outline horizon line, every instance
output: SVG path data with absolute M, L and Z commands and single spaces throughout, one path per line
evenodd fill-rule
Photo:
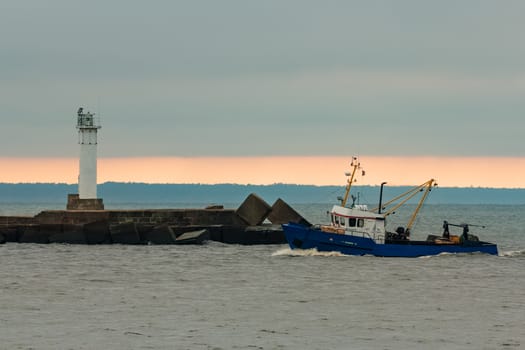
M 137 185 L 148 185 L 156 186 L 154 185 L 167 186 L 174 185 L 197 186 L 246 186 L 261 187 L 284 186 L 309 187 L 345 187 L 344 183 L 340 185 L 330 184 L 322 185 L 310 184 L 288 183 L 255 184 L 249 183 L 232 183 L 234 182 L 226 183 L 183 183 L 143 182 L 117 181 L 106 181 L 96 184 L 99 186 L 110 184 Z M 525 187 L 501 187 L 479 186 L 442 186 L 438 185 L 437 188 L 458 189 L 478 189 L 501 190 L 525 190 Z M 59 185 L 74 186 L 78 185 L 77 183 L 59 182 L 0 182 L 0 185 Z M 380 184 L 354 184 L 353 187 L 380 187 Z M 409 187 L 419 186 L 415 184 L 413 185 L 405 184 L 407 185 L 393 185 L 388 187 L 392 188 Z

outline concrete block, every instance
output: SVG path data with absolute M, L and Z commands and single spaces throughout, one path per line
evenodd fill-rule
M 46 210 L 39 213 L 35 216 L 35 218 L 39 224 L 45 224 L 62 223 L 66 222 L 65 215 L 66 217 L 66 211 L 58 210 Z
M 148 233 L 154 229 L 155 225 L 148 223 L 150 222 L 146 223 L 138 222 L 140 223 L 136 223 L 136 229 L 139 235 L 140 239 L 141 242 L 146 243 L 147 241 L 145 238 Z
M 215 226 L 209 228 L 211 240 L 228 244 L 252 245 L 267 244 L 282 244 L 287 243 L 281 225 L 263 225 L 261 226 L 250 226 L 246 227 L 230 226 Z
M 175 234 L 171 227 L 166 224 L 156 226 L 150 231 L 144 234 L 143 238 L 145 242 L 148 242 L 154 244 L 174 244 L 176 239 L 176 235 Z
M 18 225 L 23 225 L 36 224 L 38 223 L 33 216 L 0 216 L 0 223 L 1 227 L 12 227 Z
M 239 244 L 253 245 L 258 244 L 284 244 L 287 242 L 282 227 L 279 225 L 265 225 L 261 226 L 251 226 L 246 228 L 244 234 L 244 242 Z
M 40 224 L 40 232 L 48 235 L 49 236 L 53 235 L 54 234 L 62 232 L 62 225 L 59 223 L 55 223 L 57 224 Z
M 109 215 L 107 211 L 81 210 L 68 211 L 62 210 L 47 210 L 41 212 L 35 216 L 35 220 L 40 224 L 55 224 L 59 223 L 66 224 L 84 224 L 93 222 L 98 221 L 107 220 Z
M 37 243 L 44 244 L 49 243 L 49 236 L 47 232 L 41 233 L 40 230 L 40 226 L 38 225 L 29 225 L 25 227 L 25 228 L 19 239 L 20 244 L 21 243 Z
M 66 209 L 69 210 L 77 210 L 79 206 L 79 194 L 68 194 L 67 199 Z
M 84 225 L 78 224 L 63 224 L 61 232 L 51 233 L 49 239 L 51 243 L 57 243 L 78 244 L 87 244 L 87 240 L 84 231 Z
M 130 223 L 114 224 L 110 225 L 109 229 L 110 231 L 112 242 L 118 244 L 140 244 L 142 243 L 134 222 L 128 222 Z
M 0 228 L 0 233 L 4 238 L 6 243 L 7 242 L 18 242 L 20 236 L 19 231 L 17 227 L 4 227 Z
M 291 222 L 301 224 L 307 226 L 312 226 L 309 222 L 297 212 L 289 205 L 281 199 L 279 197 L 273 205 L 271 209 L 271 212 L 268 216 L 268 220 L 273 224 L 279 225 L 284 224 Z
M 186 232 L 177 237 L 175 244 L 202 244 L 206 241 L 210 239 L 210 234 L 208 230 L 206 229 L 201 229 L 203 230 L 192 231 Z
M 222 242 L 222 234 L 224 226 L 225 225 L 211 225 L 207 227 L 207 228 L 210 234 L 210 240 L 220 242 Z
M 239 207 L 235 213 L 249 225 L 253 226 L 262 224 L 267 217 L 271 210 L 271 206 L 258 196 L 252 193 L 245 200 Z
M 78 194 L 68 194 L 67 202 L 66 206 L 67 210 L 104 210 L 103 200 L 99 198 L 95 199 L 80 199 Z
M 109 229 L 109 225 L 108 221 L 102 220 L 104 221 L 97 221 L 89 223 L 83 225 L 83 230 L 86 240 L 86 244 L 108 244 L 112 243 L 111 237 Z
M 236 214 L 234 210 L 212 209 L 195 209 L 193 210 L 186 210 L 185 215 L 186 220 L 185 224 L 190 225 L 203 225 L 207 226 L 212 225 L 233 225 L 237 224 L 243 226 L 247 224 Z
M 171 230 L 174 232 L 174 236 L 177 237 L 181 235 L 186 232 L 202 230 L 203 229 L 207 229 L 208 226 L 200 225 L 169 225 Z
M 246 244 L 245 229 L 244 227 L 231 227 L 223 226 L 219 238 L 216 234 L 212 236 L 213 240 L 228 244 Z

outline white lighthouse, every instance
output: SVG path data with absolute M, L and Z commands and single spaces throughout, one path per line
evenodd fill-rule
M 77 114 L 77 126 L 79 139 L 80 149 L 79 176 L 78 183 L 79 199 L 97 199 L 97 132 L 101 127 L 98 118 L 95 118 L 94 114 L 89 112 L 84 112 L 82 107 L 79 107 Z
M 97 132 L 101 127 L 99 118 L 95 117 L 95 113 L 85 112 L 81 106 L 77 112 L 77 125 L 80 148 L 79 175 L 78 180 L 78 195 L 70 195 L 68 199 L 68 209 L 103 209 L 102 199 L 97 198 Z

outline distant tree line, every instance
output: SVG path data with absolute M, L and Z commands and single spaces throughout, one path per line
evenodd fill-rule
M 199 184 L 157 184 L 108 182 L 98 185 L 98 195 L 107 203 L 213 203 L 217 204 L 226 203 L 240 203 L 251 193 L 256 193 L 271 205 L 278 197 L 290 203 L 337 203 L 337 197 L 344 194 L 344 186 L 323 186 L 284 184 L 260 185 L 219 184 L 215 185 Z M 426 204 L 525 204 L 525 189 L 464 188 L 436 187 L 432 192 Z M 52 203 L 65 203 L 67 194 L 77 192 L 77 185 L 67 184 L 37 183 L 26 183 L 14 184 L 0 183 L 0 202 L 9 203 L 43 202 Z M 352 192 L 356 198 L 356 203 L 375 205 L 379 197 L 379 186 L 355 186 Z M 386 186 L 384 190 L 383 198 L 389 199 L 411 188 L 409 187 L 392 187 Z

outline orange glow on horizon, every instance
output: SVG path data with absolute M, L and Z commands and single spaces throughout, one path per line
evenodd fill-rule
M 344 173 L 350 170 L 351 157 L 334 157 L 312 156 L 281 157 L 270 156 L 266 157 L 190 157 L 99 158 L 98 175 L 98 182 L 187 183 L 215 184 L 219 183 L 262 184 L 286 183 L 293 184 L 334 185 L 344 185 L 346 180 Z M 525 158 L 511 157 L 391 157 L 363 156 L 359 159 L 367 175 L 358 178 L 357 185 L 377 185 L 386 180 L 390 186 L 403 185 L 417 185 L 433 177 L 441 187 L 469 187 L 524 188 L 522 179 L 525 174 Z M 76 183 L 78 174 L 78 160 L 74 158 L 0 158 L 0 183 Z

